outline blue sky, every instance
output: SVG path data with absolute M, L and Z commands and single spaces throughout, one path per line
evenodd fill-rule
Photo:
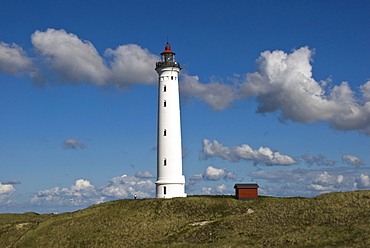
M 327 192 L 370 189 L 370 85 L 369 76 L 370 32 L 370 3 L 366 1 L 141 1 L 2 1 L 0 12 L 0 192 L 0 212 L 64 212 L 83 208 L 89 205 L 116 199 L 131 198 L 136 194 L 141 198 L 155 196 L 157 96 L 155 64 L 164 48 L 167 36 L 178 61 L 183 67 L 180 84 L 182 124 L 183 162 L 187 194 L 234 194 L 233 185 L 237 182 L 258 182 L 261 195 L 310 197 Z

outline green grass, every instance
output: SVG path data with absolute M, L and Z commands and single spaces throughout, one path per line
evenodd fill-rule
M 370 214 L 370 191 L 357 191 L 342 193 L 331 193 L 312 198 L 289 198 L 261 197 L 257 200 L 242 202 L 234 199 L 230 196 L 209 197 L 203 196 L 196 196 L 184 198 L 164 199 L 120 200 L 92 206 L 86 209 L 71 213 L 38 215 L 34 213 L 16 214 L 0 214 L 0 247 L 105 247 L 266 247 L 370 247 L 370 230 L 369 226 Z

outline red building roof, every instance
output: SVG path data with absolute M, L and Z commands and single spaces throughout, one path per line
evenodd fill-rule
M 245 188 L 259 188 L 258 184 L 256 183 L 247 183 L 243 184 L 235 184 L 234 188 L 238 189 Z

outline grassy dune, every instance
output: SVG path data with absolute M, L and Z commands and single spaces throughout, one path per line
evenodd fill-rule
M 39 215 L 35 213 L 15 214 L 0 214 L 0 247 L 69 247 L 219 247 L 370 247 L 370 191 L 357 191 L 342 193 L 331 193 L 312 198 L 289 198 L 261 197 L 257 200 L 241 202 L 229 196 L 197 196 L 184 198 L 164 199 L 121 200 L 95 205 L 83 210 L 71 213 Z

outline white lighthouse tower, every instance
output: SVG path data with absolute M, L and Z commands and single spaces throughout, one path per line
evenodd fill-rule
M 175 53 L 171 49 L 169 43 L 167 42 L 164 50 L 161 54 L 161 61 L 156 63 L 156 70 L 159 76 L 158 95 L 158 109 L 157 166 L 156 197 L 161 198 L 186 197 L 184 186 L 185 186 L 185 178 L 182 174 L 182 155 L 181 134 L 180 111 L 178 75 L 181 69 L 180 64 L 175 61 Z

